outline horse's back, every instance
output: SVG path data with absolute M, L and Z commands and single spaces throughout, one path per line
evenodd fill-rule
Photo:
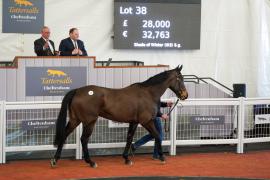
M 144 115 L 140 112 L 142 111 L 151 113 L 152 109 L 151 102 L 150 104 L 148 95 L 144 90 L 140 88 L 135 85 L 126 87 L 127 88 L 116 89 L 101 87 L 93 85 L 90 85 L 77 89 L 75 97 L 73 103 L 72 101 L 72 106 L 79 111 L 75 114 L 90 114 L 97 117 L 101 116 L 105 118 L 121 122 L 139 121 L 139 115 Z

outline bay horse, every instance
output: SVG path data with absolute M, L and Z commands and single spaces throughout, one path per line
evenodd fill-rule
M 88 148 L 88 142 L 93 130 L 95 124 L 99 116 L 111 120 L 124 123 L 129 123 L 129 127 L 127 137 L 125 149 L 122 155 L 125 161 L 125 164 L 131 165 L 132 161 L 128 158 L 134 134 L 139 123 L 155 138 L 155 146 L 157 146 L 161 162 L 165 162 L 162 149 L 160 136 L 154 125 L 154 120 L 157 114 L 158 109 L 157 109 L 160 98 L 169 87 L 176 95 L 179 99 L 184 100 L 188 97 L 188 93 L 185 87 L 182 74 L 181 75 L 182 65 L 171 70 L 165 71 L 154 76 L 143 82 L 133 84 L 124 88 L 118 89 L 113 89 L 91 85 L 71 90 L 64 96 L 56 124 L 56 133 L 54 143 L 54 145 L 58 147 L 53 159 L 51 159 L 51 166 L 54 167 L 60 158 L 62 149 L 66 139 L 71 132 L 81 123 L 83 124 L 83 131 L 81 137 L 82 148 L 85 162 L 94 168 L 98 165 L 90 159 Z M 67 111 L 69 111 L 69 121 L 66 125 Z

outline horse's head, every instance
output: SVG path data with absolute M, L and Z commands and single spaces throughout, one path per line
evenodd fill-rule
M 169 88 L 176 94 L 176 96 L 182 100 L 184 100 L 188 98 L 188 93 L 184 84 L 184 80 L 182 74 L 181 75 L 181 71 L 183 67 L 182 64 L 179 68 L 179 66 L 172 70 L 171 73 L 171 79 Z

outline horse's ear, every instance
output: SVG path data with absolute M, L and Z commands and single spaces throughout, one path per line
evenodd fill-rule
M 178 66 L 178 71 L 179 69 L 180 73 L 183 67 L 183 65 L 179 66 L 181 67 Z
M 179 66 L 181 65 L 179 65 L 175 68 L 178 72 L 179 68 Z

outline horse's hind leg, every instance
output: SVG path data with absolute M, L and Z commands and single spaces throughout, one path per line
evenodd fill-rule
M 132 161 L 128 158 L 129 152 L 132 142 L 134 134 L 138 125 L 138 123 L 130 123 L 129 126 L 129 128 L 127 136 L 126 146 L 122 156 L 123 156 L 123 157 L 125 160 L 125 164 L 130 165 L 132 165 Z
M 159 133 L 156 128 L 153 120 L 150 121 L 146 124 L 143 125 L 144 129 L 145 127 L 146 129 L 155 139 L 155 145 L 157 148 L 159 156 L 160 162 L 161 160 L 164 164 L 165 163 L 165 159 L 163 154 L 161 142 L 162 142 L 162 140 L 159 134 Z
M 74 121 L 70 120 L 65 128 L 65 136 L 64 141 L 59 144 L 57 148 L 57 150 L 55 154 L 53 159 L 51 159 L 51 166 L 54 167 L 59 159 L 60 159 L 62 150 L 64 144 L 66 139 L 70 134 L 78 125 L 79 123 L 76 121 Z
M 92 134 L 93 130 L 96 120 L 93 121 L 85 125 L 83 125 L 83 130 L 81 138 L 82 147 L 83 151 L 84 157 L 85 162 L 90 164 L 91 167 L 96 168 L 97 166 L 97 164 L 93 161 L 91 160 L 88 150 L 88 144 L 89 138 L 91 135 Z

